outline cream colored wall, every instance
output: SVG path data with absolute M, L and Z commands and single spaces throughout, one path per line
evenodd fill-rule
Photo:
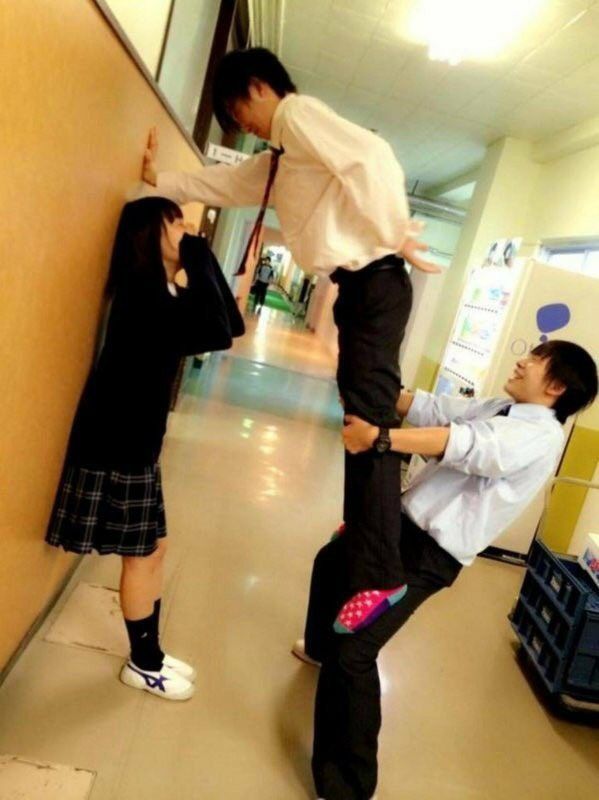
M 70 425 L 92 356 L 102 292 L 115 227 L 126 191 L 139 174 L 140 157 L 149 125 L 159 124 L 162 162 L 175 169 L 197 169 L 198 159 L 91 0 L 70 0 L 60 3 L 36 0 L 3 3 L 0 31 L 0 94 L 2 98 L 0 180 L 4 197 L 0 242 L 1 291 L 0 296 L 0 534 L 0 606 L 6 613 L 0 614 L 0 668 L 6 662 L 54 592 L 72 562 L 71 558 L 45 545 L 43 538 L 60 472 Z
M 411 268 L 410 276 L 413 289 L 413 303 L 405 334 L 400 357 L 402 382 L 406 387 L 413 388 L 417 386 L 417 380 L 420 364 L 427 351 L 437 325 L 437 304 L 441 309 L 445 303 L 445 284 L 461 233 L 462 225 L 418 213 L 413 216 L 425 223 L 425 227 L 420 237 L 431 249 L 431 259 L 445 267 L 442 274 L 436 275 L 426 274 Z
M 526 239 L 532 243 L 544 239 L 571 239 L 579 237 L 599 237 L 599 145 L 540 165 L 539 174 L 530 203 L 526 229 Z

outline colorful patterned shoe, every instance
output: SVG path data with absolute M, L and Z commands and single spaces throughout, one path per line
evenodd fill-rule
M 342 634 L 351 634 L 361 630 L 371 624 L 387 610 L 400 601 L 405 595 L 408 588 L 406 583 L 396 588 L 387 590 L 367 590 L 359 592 L 347 601 L 340 611 L 333 626 L 335 631 Z
M 160 671 L 147 671 L 139 669 L 133 662 L 129 661 L 124 664 L 119 677 L 122 682 L 130 687 L 143 690 L 164 699 L 181 701 L 189 699 L 194 694 L 195 688 L 193 684 L 177 672 L 167 666 L 163 666 Z
M 335 540 L 344 533 L 345 533 L 346 527 L 346 526 L 345 522 L 342 522 L 332 535 L 330 539 L 331 542 Z

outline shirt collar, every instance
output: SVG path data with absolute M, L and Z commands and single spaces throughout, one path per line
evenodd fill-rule
M 555 409 L 543 405 L 534 403 L 514 403 L 510 406 L 509 413 L 509 417 L 513 418 L 528 419 L 556 419 Z
M 284 110 L 289 101 L 294 95 L 294 93 L 290 93 L 281 99 L 274 113 L 271 124 L 271 133 L 270 142 L 272 146 L 277 149 L 281 149 L 282 144 L 281 144 Z

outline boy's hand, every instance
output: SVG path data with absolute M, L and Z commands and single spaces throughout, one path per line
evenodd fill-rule
M 345 415 L 345 425 L 342 432 L 342 435 L 345 447 L 351 454 L 355 454 L 369 450 L 372 446 L 379 433 L 379 429 L 363 420 L 353 415 Z
M 153 186 L 157 186 L 157 174 L 156 161 L 158 150 L 158 136 L 156 127 L 152 127 L 150 130 L 146 149 L 143 156 L 142 179 L 147 183 Z
M 442 268 L 438 265 L 422 258 L 418 255 L 418 251 L 427 252 L 429 246 L 417 239 L 410 238 L 406 238 L 401 250 L 401 256 L 415 268 L 427 273 L 438 274 L 442 272 Z

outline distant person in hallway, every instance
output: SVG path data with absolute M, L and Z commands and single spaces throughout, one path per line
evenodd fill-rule
M 271 261 L 269 256 L 265 256 L 261 260 L 256 273 L 256 278 L 254 286 L 254 309 L 258 314 L 264 305 L 268 288 L 274 277 L 274 271 L 271 265 Z
M 399 352 L 412 302 L 412 289 L 403 258 L 422 271 L 439 272 L 440 268 L 420 258 L 419 251 L 427 248 L 414 237 L 420 228 L 410 217 L 403 172 L 390 146 L 379 136 L 343 118 L 315 98 L 299 94 L 288 73 L 273 53 L 261 48 L 228 52 L 217 68 L 213 86 L 213 106 L 219 122 L 225 131 L 245 131 L 271 141 L 271 148 L 234 166 L 223 164 L 206 167 L 193 174 L 156 171 L 157 137 L 153 129 L 144 158 L 143 179 L 177 202 L 200 201 L 211 206 L 263 205 L 250 240 L 258 240 L 265 207 L 272 198 L 287 245 L 300 268 L 330 276 L 340 290 L 333 314 L 339 331 L 338 385 L 347 412 L 362 417 L 381 429 L 375 450 L 346 456 L 344 510 L 352 602 L 360 602 L 370 591 L 380 612 L 400 601 L 407 591 L 400 549 L 401 501 L 394 489 L 400 478 L 400 457 L 389 448 L 389 429 L 398 425 L 395 403 L 400 391 Z M 352 634 L 368 622 L 366 617 L 347 617 L 347 604 L 339 608 L 335 628 L 339 634 Z
M 185 700 L 193 695 L 195 670 L 189 665 L 161 651 L 159 639 L 159 623 L 167 533 L 159 461 L 174 383 L 182 356 L 230 348 L 233 337 L 244 333 L 244 324 L 228 286 L 204 238 L 186 235 L 181 209 L 169 199 L 154 197 L 128 203 L 123 209 L 114 244 L 107 290 L 111 305 L 103 347 L 86 383 L 73 425 L 64 468 L 46 538 L 47 543 L 77 553 L 117 554 L 122 557 L 120 600 L 132 652 L 119 674 L 123 683 L 169 700 Z
M 415 427 L 390 431 L 391 447 L 395 452 L 418 453 L 430 459 L 403 496 L 401 552 L 410 589 L 403 601 L 350 638 L 332 635 L 331 626 L 339 608 L 353 592 L 348 565 L 349 542 L 343 531 L 320 551 L 314 563 L 304 641 L 298 640 L 292 652 L 309 663 L 322 663 L 317 690 L 313 770 L 319 796 L 328 800 L 369 800 L 375 791 L 378 776 L 377 759 L 378 736 L 381 725 L 380 685 L 376 659 L 382 648 L 426 599 L 454 582 L 463 566 L 467 566 L 516 519 L 556 470 L 564 443 L 563 422 L 593 401 L 597 393 L 597 367 L 591 355 L 579 345 L 557 339 L 540 345 L 518 361 L 504 388 L 509 398 L 480 399 L 401 392 L 397 412 Z M 350 454 L 372 451 L 379 433 L 378 427 L 349 414 L 342 436 Z M 405 725 L 417 725 L 417 720 L 407 720 Z

